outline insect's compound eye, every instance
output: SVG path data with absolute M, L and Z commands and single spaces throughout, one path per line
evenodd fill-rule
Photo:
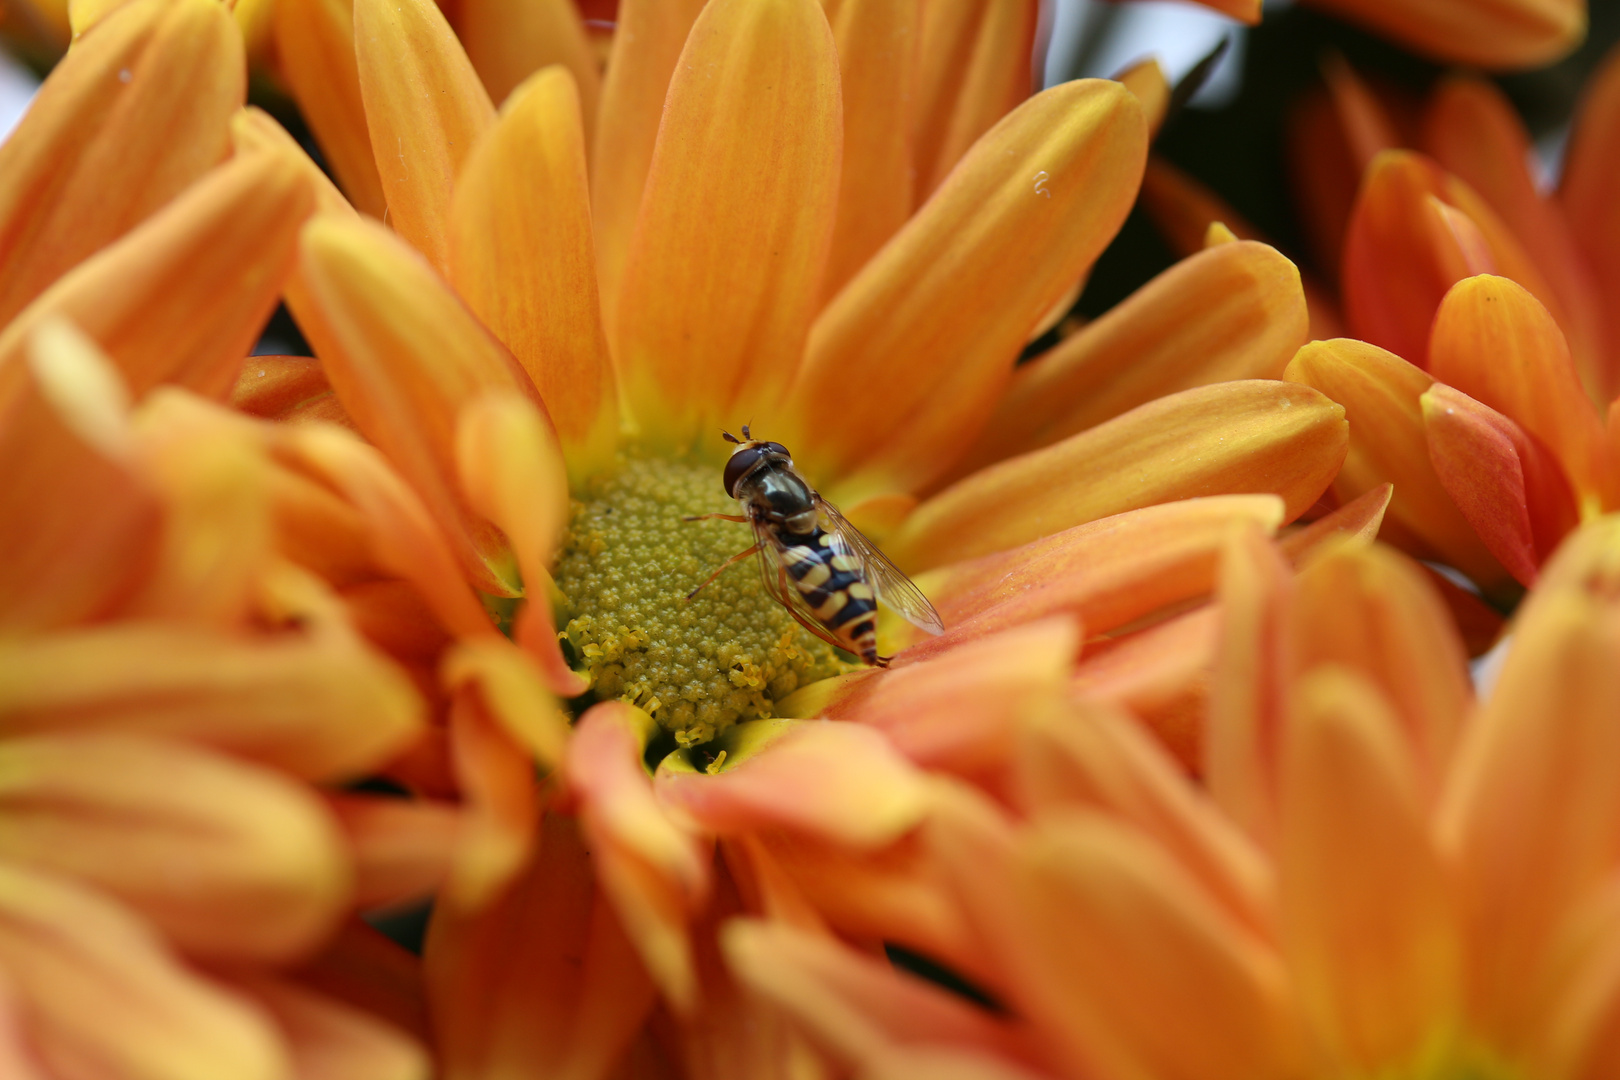
M 760 462 L 767 452 L 766 444 L 749 445 L 734 451 L 726 465 L 723 477 L 723 484 L 726 494 L 730 497 L 736 498 L 736 487 L 745 476 Z
M 768 453 L 774 454 L 778 454 L 784 457 L 791 458 L 791 454 L 786 447 L 779 443 L 773 442 L 765 442 L 760 444 L 761 449 Z

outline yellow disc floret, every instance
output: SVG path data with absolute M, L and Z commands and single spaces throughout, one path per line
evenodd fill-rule
M 565 646 L 573 652 L 575 666 L 589 671 L 595 700 L 629 700 L 649 713 L 685 747 L 705 742 L 736 722 L 772 716 L 772 704 L 805 684 L 848 669 L 832 648 L 804 631 L 764 589 L 752 560 L 731 568 L 688 601 L 686 595 L 729 558 L 754 542 L 749 526 L 721 521 L 686 522 L 683 517 L 707 513 L 737 513 L 736 504 L 721 491 L 720 470 L 712 464 L 622 454 L 614 472 L 578 492 L 556 578 Z

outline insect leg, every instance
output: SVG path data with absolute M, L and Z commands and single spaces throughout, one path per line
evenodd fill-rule
M 746 516 L 711 513 L 702 515 L 684 516 L 682 520 L 688 522 L 693 522 L 713 519 L 739 523 L 747 523 L 751 520 Z
M 698 586 L 689 593 L 685 598 L 688 602 L 694 597 L 705 587 L 716 579 L 728 568 L 756 553 L 759 549 L 759 545 L 756 541 L 756 544 L 729 559 Z

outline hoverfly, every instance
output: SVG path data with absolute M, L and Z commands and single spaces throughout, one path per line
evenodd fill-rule
M 744 505 L 744 515 L 709 514 L 685 518 L 690 521 L 714 518 L 753 525 L 756 544 L 728 560 L 686 597 L 690 599 L 734 564 L 756 553 L 766 591 L 808 631 L 837 648 L 853 653 L 868 665 L 887 667 L 889 658 L 876 654 L 877 601 L 881 601 L 908 621 L 935 636 L 945 629 L 938 613 L 921 591 L 836 509 L 807 484 L 794 468 L 790 452 L 779 443 L 754 440 L 747 425 L 742 427 L 743 440 L 723 431 L 724 439 L 736 445 L 724 469 L 723 484 L 726 494 Z

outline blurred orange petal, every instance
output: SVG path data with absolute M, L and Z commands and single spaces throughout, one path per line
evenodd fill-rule
M 327 997 L 350 1004 L 420 1038 L 426 1038 L 427 1026 L 423 997 L 420 959 L 357 917 L 347 921 L 322 952 L 292 973 L 301 984 L 311 987 Z
M 0 857 L 88 882 L 136 908 L 183 951 L 220 960 L 285 961 L 311 949 L 333 926 L 350 899 L 353 881 L 334 822 L 310 792 L 275 773 L 175 742 L 110 734 L 10 737 L 0 748 L 0 799 L 7 825 L 0 839 Z
M 450 208 L 450 278 L 458 292 L 489 329 L 508 346 L 529 375 L 554 420 L 576 477 L 610 466 L 618 427 L 618 402 L 599 311 L 583 134 L 573 82 L 565 71 L 554 66 L 537 73 L 513 92 L 495 125 L 472 152 L 455 187 Z
M 116 903 L 69 882 L 9 865 L 0 866 L 0 965 L 27 1005 L 29 1038 L 53 1076 L 92 1075 L 189 1080 L 292 1080 L 289 1052 L 262 1012 L 183 967 L 148 926 Z
M 1018 741 L 1014 800 L 1031 817 L 1062 807 L 1085 807 L 1112 814 L 1143 830 L 1175 857 L 1226 910 L 1253 932 L 1269 935 L 1275 913 L 1271 868 L 1255 847 L 1209 804 L 1207 796 L 1192 784 L 1132 718 L 1101 705 L 1078 701 L 1070 715 L 1054 715 L 1026 727 Z
M 305 356 L 253 356 L 243 367 L 229 401 L 232 408 L 251 415 L 267 419 L 277 419 L 301 404 L 331 390 L 319 360 Z
M 1569 340 L 1583 384 L 1594 401 L 1606 402 L 1620 391 L 1620 360 L 1603 361 L 1603 325 L 1594 283 L 1585 267 L 1570 228 L 1555 202 L 1539 193 L 1529 169 L 1533 154 L 1530 138 L 1511 103 L 1494 85 L 1479 78 L 1455 77 L 1442 81 L 1431 96 L 1423 142 L 1438 163 L 1475 189 L 1522 244 L 1551 289 L 1551 296 L 1543 296 Z
M 125 598 L 144 576 L 161 540 L 163 508 L 158 495 L 140 474 L 128 414 L 128 391 L 111 363 L 73 327 L 58 320 L 42 320 L 18 365 L 27 382 L 0 415 L 0 520 L 29 523 L 27 528 L 0 529 L 0 625 L 9 631 L 65 627 L 106 613 Z
M 1281 937 L 1302 1005 L 1335 1058 L 1370 1074 L 1416 1066 L 1434 1051 L 1434 1033 L 1453 1029 L 1460 1010 L 1463 960 L 1459 926 L 1440 853 L 1433 847 L 1415 768 L 1398 731 L 1398 719 L 1371 684 L 1346 669 L 1327 666 L 1305 675 L 1295 689 L 1281 767 L 1277 855 Z
M 1252 380 L 1196 388 L 1162 398 L 1053 445 L 985 468 L 925 501 L 885 543 L 887 553 L 903 567 L 918 569 L 1005 549 L 1115 514 L 1192 497 L 1244 493 L 1270 493 L 1283 497 L 1283 522 L 1296 518 L 1321 495 L 1343 461 L 1349 436 L 1343 408 L 1313 389 L 1289 383 Z
M 331 796 L 329 804 L 342 827 L 351 850 L 356 880 L 355 907 L 363 908 L 394 905 L 424 899 L 436 892 L 448 876 L 463 814 L 456 806 L 441 802 L 343 793 Z
M 494 107 L 461 46 L 432 0 L 356 0 L 353 16 L 358 73 L 367 126 L 392 226 L 442 272 L 448 267 L 448 221 L 452 189 L 460 169 L 480 137 L 495 121 Z
M 884 0 L 822 0 L 834 35 L 840 68 L 844 125 L 843 159 L 833 239 L 820 295 L 830 299 L 909 218 L 912 206 L 911 90 L 921 6 Z
M 600 114 L 591 153 L 592 215 L 604 326 L 617 327 L 618 300 L 624 271 L 657 138 L 669 83 L 691 28 L 706 0 L 620 0 L 602 94 Z
M 1613 178 L 1620 170 L 1620 50 L 1612 49 L 1598 71 L 1588 82 L 1569 137 L 1559 198 L 1571 234 L 1593 276 L 1598 302 L 1606 319 L 1608 359 L 1611 379 L 1616 365 L 1620 365 L 1620 205 L 1613 197 Z M 1609 397 L 1620 392 L 1620 386 L 1610 382 Z
M 1449 611 L 1419 567 L 1381 545 L 1338 543 L 1307 562 L 1296 578 L 1297 590 L 1293 614 L 1298 662 L 1303 669 L 1324 663 L 1352 669 L 1382 694 L 1400 727 L 1404 751 L 1411 756 L 1416 791 L 1426 806 L 1432 803 L 1449 766 L 1473 700 L 1466 655 Z
M 571 73 L 580 93 L 576 108 L 582 111 L 584 132 L 594 131 L 601 88 L 601 61 L 588 39 L 578 6 L 570 0 L 460 0 L 455 9 L 455 31 L 491 99 L 498 104 L 507 100 L 512 91 L 534 73 L 550 65 L 561 65 Z
M 437 1043 L 446 1080 L 474 1080 L 487 1077 L 604 1076 L 653 1005 L 653 988 L 594 876 L 590 852 L 574 820 L 549 810 L 540 824 L 538 846 L 510 888 L 490 906 L 473 915 L 439 904 L 430 925 L 423 957 Z
M 362 1076 L 370 1080 L 427 1080 L 432 1069 L 425 1048 L 400 1031 L 357 1008 L 319 995 L 290 981 L 267 975 L 239 976 L 233 981 L 270 1014 L 285 1040 L 298 1080 L 344 1080 Z
M 458 643 L 443 660 L 441 674 L 446 685 L 454 689 L 475 689 L 484 701 L 488 715 L 546 769 L 561 763 L 568 738 L 567 718 L 559 702 L 549 692 L 533 659 L 497 635 Z
M 1310 0 L 1311 5 L 1331 12 L 1391 38 L 1431 58 L 1497 69 L 1517 70 L 1544 66 L 1568 53 L 1585 37 L 1587 22 L 1584 0 L 1509 0 L 1484 6 L 1471 0 L 1413 0 L 1395 5 L 1381 0 Z
M 1575 521 L 1574 502 L 1557 466 L 1513 421 L 1447 386 L 1436 384 L 1422 398 L 1431 463 L 1457 506 L 1493 554 L 1528 588 L 1536 582 L 1539 563 Z M 1545 514 L 1532 513 L 1531 487 L 1538 489 L 1537 510 L 1545 510 L 1549 484 L 1545 478 L 1556 478 L 1556 517 L 1549 524 Z
M 710 832 L 722 835 L 773 826 L 788 828 L 855 848 L 875 848 L 891 842 L 917 824 L 925 810 L 924 778 L 905 761 L 885 737 L 869 727 L 824 721 L 758 720 L 728 728 L 709 745 L 727 754 L 712 775 L 699 772 L 678 754 L 665 757 L 655 777 L 655 793 L 660 803 L 677 809 Z
M 911 490 L 942 473 L 961 451 L 964 436 L 981 428 L 1012 373 L 1014 360 L 1040 318 L 1088 268 L 1119 228 L 1135 196 L 1146 149 L 1146 128 L 1137 99 L 1117 84 L 1085 79 L 1049 89 L 1018 108 L 976 143 L 940 190 L 824 310 L 815 323 L 789 409 L 790 442 L 819 477 L 843 477 L 845 503 L 888 490 Z M 844 404 L 833 413 L 823 404 L 834 399 Z M 938 361 L 945 354 L 954 358 L 947 370 Z
M 1279 548 L 1296 565 L 1313 552 L 1342 540 L 1376 540 L 1393 493 L 1393 485 L 1386 482 L 1367 491 L 1329 513 L 1279 538 Z
M 921 5 L 913 91 L 915 176 L 914 205 L 923 205 L 979 137 L 1028 96 L 1032 86 L 1031 60 L 1038 5 L 1020 0 L 941 0 Z
M 22 366 L 10 360 L 42 320 L 58 315 L 76 324 L 115 361 L 137 399 L 159 382 L 179 382 L 207 396 L 224 398 L 274 306 L 292 265 L 298 228 L 314 205 L 309 185 L 296 162 L 279 153 L 257 153 L 232 160 L 214 169 L 124 237 L 76 267 L 33 302 L 0 333 L 0 404 L 14 393 Z
M 1159 397 L 1206 384 L 1243 379 L 1276 379 L 1306 338 L 1309 318 L 1297 268 L 1273 248 L 1252 241 L 1220 245 L 1179 262 L 1103 315 L 1037 358 L 1019 367 L 976 446 L 954 471 L 957 475 L 1085 430 Z
M 1135 63 L 1114 77 L 1127 87 L 1142 105 L 1148 125 L 1150 139 L 1156 136 L 1167 115 L 1172 94 L 1172 88 L 1165 73 L 1156 58 L 1149 57 Z
M 1361 174 L 1380 152 L 1397 148 L 1402 144 L 1393 120 L 1371 89 L 1341 55 L 1332 52 L 1322 60 L 1322 72 L 1334 109 L 1338 127 L 1351 157 L 1350 166 L 1356 174 Z
M 1437 559 L 1459 568 L 1488 593 L 1511 584 L 1506 571 L 1480 540 L 1453 502 L 1430 462 L 1420 398 L 1433 385 L 1434 377 L 1379 347 L 1351 339 L 1312 342 L 1301 349 L 1284 373 L 1286 379 L 1315 387 L 1344 407 L 1350 427 L 1350 446 L 1344 463 L 1331 489 L 1340 501 L 1348 501 L 1385 482 L 1394 484 L 1382 536 L 1424 558 Z
M 273 6 L 274 32 L 281 73 L 343 191 L 356 208 L 372 217 L 383 218 L 389 208 L 368 131 L 360 85 L 353 30 L 353 9 L 349 0 L 278 0 Z
M 499 530 L 469 508 L 459 488 L 455 456 L 456 419 L 464 405 L 489 390 L 533 395 L 533 387 L 508 353 L 468 311 L 442 280 L 410 249 L 377 223 L 326 216 L 312 220 L 303 233 L 300 271 L 307 283 L 311 310 L 297 312 L 302 327 L 314 343 L 337 396 L 368 439 L 376 444 L 414 487 L 453 542 L 468 578 L 480 589 L 498 595 L 516 595 L 509 544 Z
M 1448 292 L 1435 317 L 1429 352 L 1434 377 L 1509 417 L 1552 452 L 1573 486 L 1583 518 L 1593 512 L 1604 495 L 1603 428 L 1585 395 L 1562 332 L 1545 307 L 1521 285 L 1505 278 L 1482 276 L 1460 282 Z
M 831 237 L 839 180 L 842 133 L 837 59 L 831 34 L 816 0 L 713 0 L 698 17 L 675 69 L 626 265 L 615 327 L 609 327 L 629 406 L 644 434 L 675 449 L 686 449 L 701 432 L 745 421 L 785 391 L 805 342 Z
M 0 326 L 11 319 L 66 271 L 129 231 L 226 156 L 228 119 L 242 105 L 246 88 L 241 39 L 224 8 L 210 0 L 136 0 L 118 9 L 73 47 L 45 83 L 14 131 L 0 148 Z
M 449 879 L 438 901 L 464 911 L 475 911 L 485 906 L 511 883 L 529 857 L 533 847 L 539 803 L 534 766 L 526 749 L 492 716 L 489 704 L 472 684 L 458 686 L 451 707 L 449 729 L 452 767 L 466 807 L 463 827 L 453 850 L 454 858 Z
M 369 772 L 409 743 L 421 729 L 421 704 L 405 675 L 355 641 L 344 641 L 336 628 L 321 628 L 306 641 L 290 635 L 260 643 L 233 641 L 211 630 L 153 623 L 131 622 L 7 642 L 0 650 L 0 708 L 12 733 L 107 730 L 181 737 L 242 754 L 310 779 L 344 779 Z
M 258 106 L 249 106 L 235 112 L 230 125 L 232 153 L 237 156 L 257 152 L 281 152 L 291 156 L 300 166 L 314 193 L 318 212 L 354 215 L 354 208 L 329 177 L 314 161 L 305 150 L 277 120 Z

